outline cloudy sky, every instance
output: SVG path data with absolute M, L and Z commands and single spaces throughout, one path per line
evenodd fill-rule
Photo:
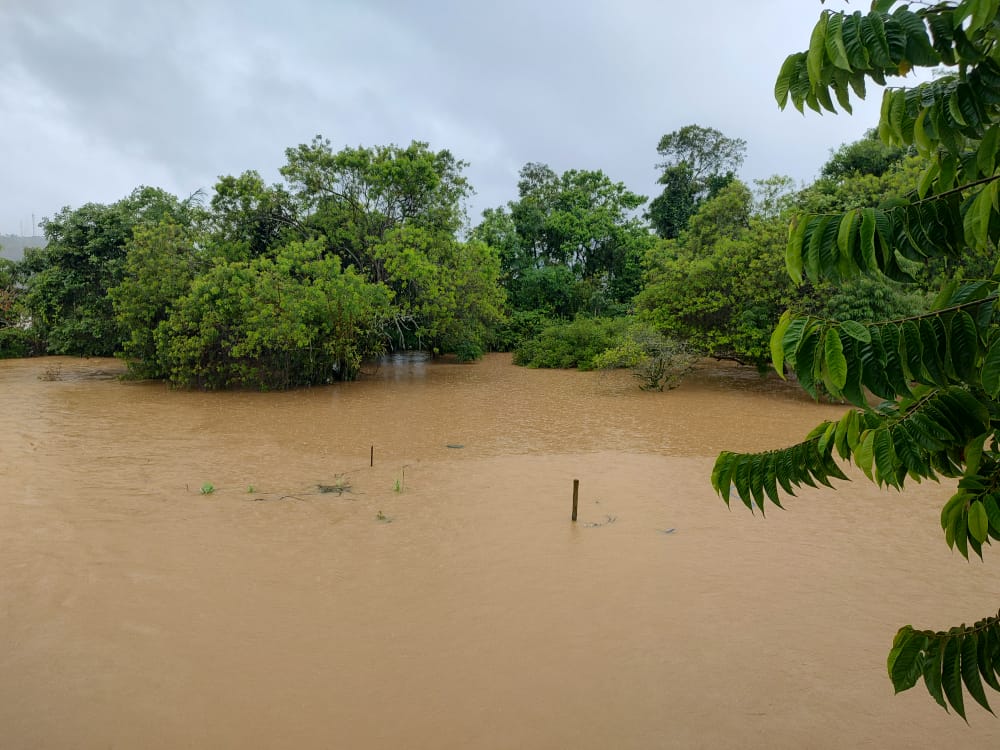
M 471 163 L 466 172 L 477 193 L 469 207 L 474 224 L 482 209 L 515 198 L 518 169 L 528 161 L 541 161 L 556 169 L 600 169 L 643 195 L 656 194 L 656 144 L 661 135 L 693 122 L 748 141 L 745 180 L 786 173 L 799 181 L 813 179 L 832 148 L 858 137 L 878 119 L 879 95 L 875 90 L 852 117 L 779 112 L 772 97 L 773 80 L 786 54 L 808 47 L 809 34 L 823 6 L 816 0 L 718 0 L 702 2 L 671 0 L 409 0 L 157 0 L 0 0 L 0 233 L 31 233 L 31 221 L 88 202 L 114 202 L 139 185 L 160 186 L 182 197 L 213 186 L 218 176 L 254 169 L 276 182 L 286 149 L 322 133 L 336 147 L 426 141 Z

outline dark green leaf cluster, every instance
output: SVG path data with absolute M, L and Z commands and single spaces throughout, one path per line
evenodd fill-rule
M 910 626 L 901 627 L 895 638 L 887 662 L 887 667 L 897 693 L 913 687 L 921 677 L 927 689 L 936 702 L 947 710 L 949 706 L 961 717 L 966 718 L 965 700 L 962 686 L 979 705 L 992 713 L 985 687 L 1000 692 L 1000 615 L 982 619 L 971 627 L 963 625 L 944 632 L 916 630 Z

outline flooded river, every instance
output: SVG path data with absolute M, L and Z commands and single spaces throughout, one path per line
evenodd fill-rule
M 0 363 L 0 748 L 575 748 L 899 748 L 1000 745 L 1000 721 L 972 707 L 969 726 L 938 708 L 921 688 L 894 697 L 883 664 L 897 626 L 946 627 L 994 613 L 1000 603 L 1000 551 L 988 550 L 986 563 L 967 563 L 945 545 L 936 517 L 950 490 L 927 482 L 902 495 L 854 481 L 836 493 L 807 491 L 761 520 L 741 507 L 728 512 L 707 481 L 717 451 L 777 447 L 799 439 L 818 421 L 843 409 L 814 404 L 783 384 L 732 368 L 707 366 L 672 393 L 642 393 L 627 375 L 519 369 L 503 354 L 469 366 L 401 358 L 366 373 L 360 382 L 275 394 L 175 392 L 157 383 L 121 383 L 115 360 L 43 359 Z M 573 478 L 580 479 L 580 521 L 570 523 Z

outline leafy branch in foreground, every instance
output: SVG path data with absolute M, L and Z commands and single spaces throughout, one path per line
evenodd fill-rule
M 908 195 L 877 207 L 859 208 L 839 214 L 805 214 L 792 221 L 784 259 L 792 280 L 845 282 L 864 275 L 903 281 L 920 277 L 932 262 L 953 263 L 973 253 L 995 256 L 1000 232 L 1000 0 L 958 0 L 917 7 L 891 0 L 874 0 L 869 13 L 823 11 L 806 50 L 787 57 L 774 89 L 780 107 L 790 102 L 799 110 L 851 111 L 851 94 L 864 99 L 868 80 L 885 87 L 878 134 L 888 146 L 913 147 L 929 164 Z M 878 486 L 902 488 L 906 480 L 957 478 L 957 488 L 941 509 L 941 524 L 946 543 L 966 558 L 1000 538 L 1000 327 L 996 314 L 1000 276 L 999 266 L 991 278 L 961 282 L 957 276 L 946 282 L 928 312 L 911 318 L 878 322 L 846 320 L 839 322 L 785 312 L 770 339 L 773 364 L 783 378 L 786 366 L 814 398 L 824 392 L 854 405 L 840 420 L 821 423 L 801 443 L 787 448 L 752 454 L 721 453 L 713 468 L 712 484 L 728 505 L 734 492 L 747 507 L 763 512 L 768 501 L 780 507 L 780 493 L 847 478 L 838 461 L 853 461 Z M 965 693 L 990 712 L 985 686 L 1000 692 L 1000 615 L 940 632 L 902 627 L 888 656 L 888 673 L 897 692 L 914 687 L 920 678 L 935 701 L 965 718 Z M 916 66 L 947 68 L 931 82 L 901 87 L 887 87 L 888 77 L 903 76 Z

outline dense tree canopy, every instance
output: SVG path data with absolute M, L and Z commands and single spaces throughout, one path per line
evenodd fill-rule
M 664 160 L 656 165 L 662 171 L 658 183 L 664 186 L 663 191 L 650 204 L 647 216 L 658 235 L 665 238 L 676 238 L 684 229 L 702 201 L 710 197 L 734 179 L 745 158 L 746 142 L 741 139 L 727 137 L 717 130 L 696 125 L 689 125 L 663 136 L 657 145 L 657 152 Z
M 110 356 L 122 345 L 123 331 L 115 319 L 107 292 L 121 281 L 127 252 L 127 245 L 135 229 L 167 220 L 187 224 L 195 221 L 199 209 L 196 199 L 181 201 L 159 189 L 145 187 L 137 189 L 128 197 L 111 205 L 88 204 L 75 210 L 65 208 L 54 217 L 42 221 L 47 243 L 44 248 L 28 251 L 24 261 L 27 277 L 24 301 L 34 329 L 50 353 Z
M 645 203 L 645 197 L 628 190 L 623 183 L 613 181 L 600 170 L 569 170 L 560 175 L 544 164 L 530 163 L 521 168 L 518 186 L 518 200 L 510 202 L 507 209 L 499 208 L 485 212 L 483 221 L 474 231 L 474 236 L 499 248 L 502 265 L 502 276 L 515 309 L 544 309 L 552 314 L 564 316 L 583 310 L 601 312 L 611 304 L 626 305 L 640 288 L 642 255 L 650 243 L 649 232 L 634 212 Z
M 987 253 L 995 262 L 1000 237 L 998 147 L 1000 136 L 1000 64 L 996 59 L 1000 30 L 998 0 L 965 0 L 913 7 L 891 0 L 875 0 L 869 13 L 823 11 L 807 50 L 787 57 L 774 87 L 778 104 L 820 110 L 850 109 L 851 94 L 864 97 L 866 80 L 879 84 L 916 66 L 943 66 L 947 72 L 925 83 L 885 88 L 878 134 L 889 147 L 914 148 L 929 162 L 907 193 L 881 206 L 800 215 L 793 223 L 785 260 L 793 280 L 845 282 L 867 276 L 905 281 L 920 277 L 928 263 L 960 259 L 969 253 Z M 786 363 L 811 394 L 822 389 L 855 405 L 840 420 L 821 423 L 799 445 L 762 454 L 720 454 L 711 479 L 727 503 L 734 495 L 750 507 L 779 502 L 779 491 L 846 478 L 835 457 L 852 461 L 878 485 L 902 488 L 907 479 L 951 478 L 953 494 L 942 504 L 941 525 L 946 543 L 964 556 L 981 555 L 992 540 L 1000 540 L 1000 332 L 996 311 L 1000 279 L 991 268 L 982 278 L 948 278 L 927 313 L 893 321 L 837 320 L 785 312 L 770 341 L 775 367 L 782 373 Z M 933 699 L 964 717 L 966 694 L 989 710 L 985 686 L 1000 691 L 1000 616 L 988 616 L 973 624 L 938 630 L 901 627 L 888 657 L 888 672 L 897 691 L 909 689 L 922 679 Z M 868 393 L 885 400 L 872 408 Z

